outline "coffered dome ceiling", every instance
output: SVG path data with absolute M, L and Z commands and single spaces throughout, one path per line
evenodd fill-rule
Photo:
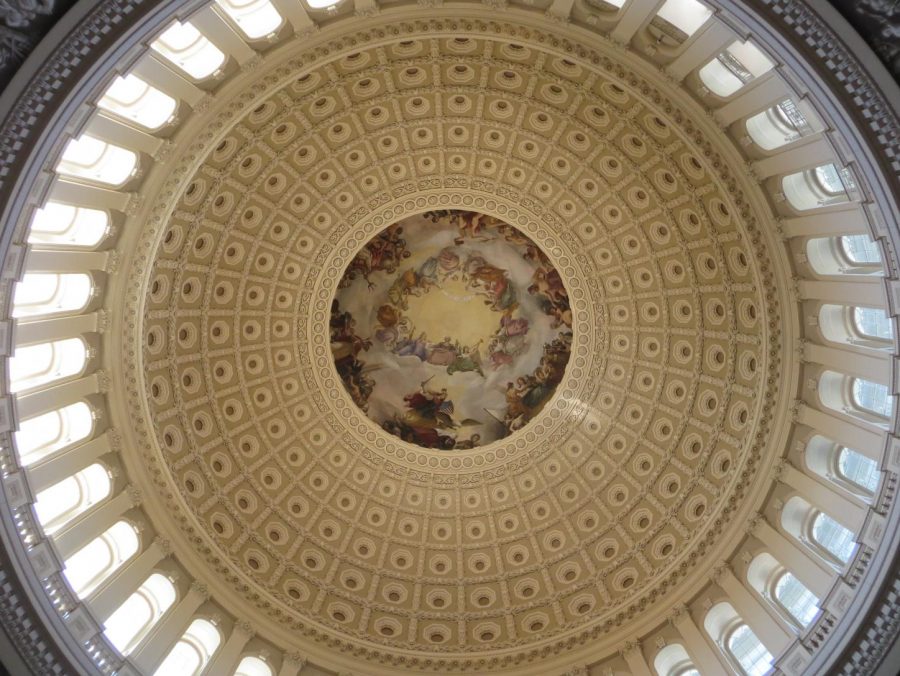
M 759 468 L 785 441 L 790 392 L 783 337 L 784 251 L 758 226 L 772 217 L 724 134 L 664 77 L 600 43 L 600 51 L 515 23 L 434 19 L 347 35 L 244 77 L 247 86 L 216 107 L 167 173 L 130 257 L 122 379 L 140 460 L 129 467 L 155 486 L 145 501 L 165 514 L 192 569 L 234 613 L 250 614 L 281 642 L 339 648 L 369 660 L 439 670 L 504 667 L 580 644 L 618 640 L 690 593 L 729 546 L 768 478 Z M 479 299 L 450 330 L 432 304 L 464 291 Z M 410 250 L 378 268 L 372 258 L 389 244 Z M 564 355 L 550 365 L 545 356 L 554 344 Z

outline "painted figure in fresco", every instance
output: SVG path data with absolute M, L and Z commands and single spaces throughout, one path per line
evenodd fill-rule
M 339 284 L 339 288 L 347 288 L 359 275 L 366 280 L 369 289 L 375 288 L 370 279 L 370 275 L 376 272 L 384 272 L 390 274 L 396 272 L 402 260 L 410 257 L 411 253 L 408 249 L 405 240 L 401 237 L 404 229 L 400 226 L 391 226 L 371 240 L 356 256 L 351 262 Z
M 371 340 L 357 336 L 355 330 L 355 321 L 349 312 L 341 312 L 338 300 L 333 300 L 329 324 L 331 347 L 336 369 L 354 403 L 364 411 L 368 409 L 368 400 L 374 388 L 375 381 L 367 375 L 365 363 L 359 359 L 357 355 L 371 348 Z

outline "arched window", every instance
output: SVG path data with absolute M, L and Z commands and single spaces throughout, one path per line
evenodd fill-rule
M 892 397 L 888 388 L 884 385 L 860 378 L 854 378 L 852 382 L 852 393 L 853 403 L 861 409 L 886 419 L 890 419 L 892 408 Z
M 655 670 L 659 676 L 700 676 L 699 671 L 694 666 L 688 654 L 682 645 L 678 644 L 672 644 L 666 646 L 659 651 L 654 660 L 653 665 Z
M 893 330 L 891 321 L 884 310 L 880 309 L 863 307 L 855 307 L 853 311 L 853 321 L 855 329 L 859 336 L 865 338 L 878 339 L 886 341 L 891 341 L 893 337 Z
M 57 172 L 63 175 L 113 186 L 119 186 L 125 183 L 134 173 L 137 168 L 138 155 L 130 150 L 106 142 L 86 134 L 69 141 L 56 168 Z
M 880 480 L 880 473 L 878 463 L 851 449 L 842 446 L 838 454 L 837 469 L 839 477 L 869 494 L 874 494 Z
M 882 261 L 880 250 L 875 241 L 867 235 L 848 235 L 840 237 L 840 242 L 843 253 L 847 260 L 852 264 L 877 264 L 881 267 Z
M 95 463 L 38 493 L 34 507 L 38 520 L 47 534 L 52 534 L 102 500 L 110 495 L 111 483 L 109 472 L 102 464 Z
M 136 76 L 130 74 L 123 77 L 117 76 L 96 105 L 101 108 L 151 131 L 158 129 L 172 120 L 177 104 L 176 99 L 151 86 Z
M 792 207 L 800 211 L 807 210 L 849 201 L 849 193 L 856 187 L 848 171 L 839 169 L 833 164 L 827 164 L 815 168 L 794 173 L 784 176 L 782 180 L 782 188 L 785 196 Z
M 341 0 L 306 0 L 307 4 L 314 9 L 322 9 L 334 6 Z M 621 2 L 623 5 L 625 0 L 609 0 L 612 2 Z
M 709 18 L 712 14 L 712 10 L 702 3 L 695 0 L 666 0 L 648 27 L 651 34 L 660 43 L 673 47 L 679 46 L 694 34 Z
M 65 561 L 64 574 L 76 595 L 80 598 L 84 598 L 138 551 L 139 541 L 135 527 L 126 521 L 118 521 L 106 531 L 76 552 Z
M 73 312 L 84 308 L 90 300 L 93 289 L 93 285 L 89 276 L 81 273 L 27 273 L 16 286 L 13 305 L 13 317 L 18 318 Z
M 774 598 L 778 605 L 800 626 L 805 628 L 810 624 L 819 611 L 819 599 L 790 572 L 784 572 L 779 575 L 774 586 Z
M 266 662 L 260 658 L 255 656 L 245 656 L 239 664 L 233 676 L 273 676 L 273 672 L 271 667 Z
M 879 466 L 877 462 L 854 450 L 825 438 L 820 435 L 814 435 L 807 444 L 805 455 L 806 464 L 815 473 L 843 489 L 859 496 L 870 502 L 880 481 Z
M 11 392 L 20 392 L 32 389 L 79 373 L 83 370 L 87 360 L 87 350 L 84 342 L 80 337 L 16 348 L 13 356 L 9 361 L 10 388 Z
M 700 69 L 699 76 L 703 84 L 712 92 L 721 97 L 727 97 L 741 89 L 748 83 L 772 69 L 775 65 L 765 54 L 750 41 L 742 42 L 736 41 L 714 59 Z
M 157 670 L 154 676 L 195 676 L 201 673 L 219 645 L 221 638 L 219 631 L 213 623 L 204 619 L 195 619 L 169 653 Z
M 63 448 L 88 437 L 92 431 L 94 422 L 90 407 L 85 402 L 79 402 L 20 422 L 19 429 L 15 434 L 15 441 L 20 463 L 24 466 L 29 466 Z
M 825 513 L 819 512 L 813 520 L 810 536 L 812 541 L 841 563 L 848 562 L 856 546 L 854 534 Z
M 191 24 L 176 22 L 151 44 L 151 48 L 173 63 L 177 67 L 194 79 L 201 80 L 214 74 L 225 62 L 225 54 L 216 47 Z
M 773 658 L 729 602 L 723 601 L 711 607 L 704 619 L 704 628 L 713 641 L 719 648 L 737 672 L 749 676 L 762 676 L 771 668 Z
M 106 638 L 124 655 L 128 655 L 144 638 L 176 600 L 176 590 L 169 578 L 159 573 L 153 573 L 106 621 L 104 631 Z
M 729 653 L 747 676 L 762 676 L 768 673 L 772 667 L 773 657 L 749 627 L 745 624 L 741 623 L 729 633 L 726 642 L 726 647 Z
M 33 219 L 28 237 L 28 243 L 86 247 L 96 246 L 106 235 L 109 227 L 109 218 L 106 212 L 94 209 L 69 205 L 51 201 L 42 208 L 37 210 Z
M 263 38 L 276 32 L 283 23 L 283 19 L 269 0 L 215 0 L 216 4 L 223 10 L 246 36 L 251 39 Z
M 804 114 L 792 99 L 786 99 L 775 106 L 748 118 L 745 124 L 749 136 L 758 146 L 766 150 L 773 150 L 814 132 L 813 126 Z

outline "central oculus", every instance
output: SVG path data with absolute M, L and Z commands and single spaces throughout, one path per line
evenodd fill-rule
M 571 313 L 567 291 L 551 261 L 528 236 L 504 221 L 476 212 L 443 210 L 408 217 L 371 238 L 346 268 L 332 306 L 330 322 L 331 349 L 338 374 L 356 405 L 386 431 L 421 447 L 446 450 L 471 448 L 498 440 L 525 426 L 551 399 L 564 374 L 572 343 Z

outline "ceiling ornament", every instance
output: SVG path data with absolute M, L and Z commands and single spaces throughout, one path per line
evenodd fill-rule
M 126 358 L 126 373 L 143 375 L 129 384 L 135 435 L 151 479 L 190 546 L 209 566 L 191 573 L 216 577 L 217 587 L 281 628 L 301 647 L 311 639 L 351 647 L 359 657 L 419 668 L 461 668 L 477 655 L 487 670 L 537 658 L 542 651 L 616 632 L 710 563 L 706 555 L 723 536 L 750 488 L 770 433 L 771 412 L 787 393 L 777 391 L 780 343 L 772 264 L 749 204 L 707 135 L 677 106 L 624 67 L 579 47 L 566 57 L 545 49 L 558 38 L 503 24 L 434 20 L 458 38 L 404 39 L 367 48 L 362 34 L 355 48 L 301 57 L 254 84 L 264 98 L 243 97 L 211 122 L 175 166 L 143 233 L 129 291 L 136 310 L 126 336 L 140 349 Z M 563 281 L 572 313 L 551 309 L 559 331 L 572 322 L 571 357 L 555 393 L 522 429 L 486 444 L 449 451 L 406 442 L 370 419 L 348 392 L 335 361 L 332 305 L 345 291 L 368 283 L 352 266 L 368 243 L 427 212 L 474 212 L 517 229 L 542 252 Z M 377 321 L 358 336 L 376 342 Z M 437 290 L 406 300 L 410 311 Z M 387 284 L 377 274 L 368 276 L 378 290 Z M 446 336 L 427 337 L 432 351 Z

